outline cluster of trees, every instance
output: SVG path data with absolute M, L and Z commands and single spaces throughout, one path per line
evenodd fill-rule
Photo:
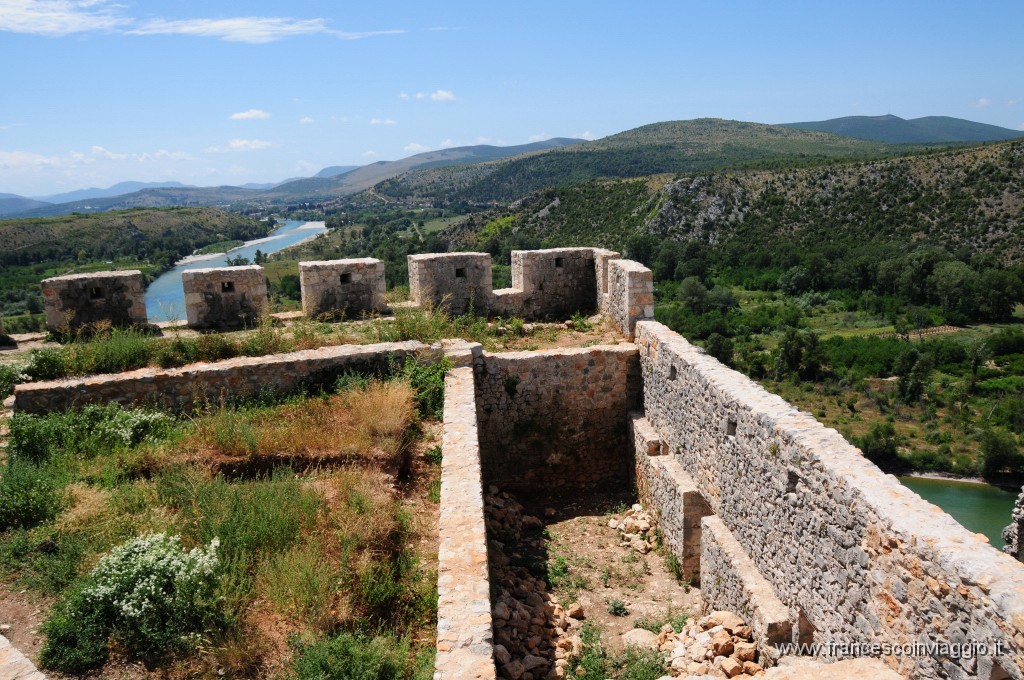
M 783 242 L 769 250 L 744 251 L 737 247 L 711 248 L 699 242 L 659 241 L 650 235 L 638 235 L 631 238 L 626 248 L 628 255 L 649 265 L 664 289 L 677 290 L 671 283 L 692 278 L 755 290 L 776 291 L 795 298 L 810 293 L 828 293 L 831 298 L 845 300 L 850 309 L 858 309 L 895 318 L 903 315 L 915 327 L 943 323 L 957 324 L 1006 321 L 1011 317 L 1016 304 L 1024 299 L 1024 265 L 1005 266 L 990 256 L 978 255 L 964 249 L 954 253 L 937 246 L 890 243 L 847 248 L 826 246 L 813 250 L 791 242 Z

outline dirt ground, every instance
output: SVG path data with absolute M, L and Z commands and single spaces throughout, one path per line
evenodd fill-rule
M 602 641 L 611 651 L 618 652 L 622 649 L 621 635 L 636 627 L 634 622 L 641 617 L 666 619 L 670 615 L 685 613 L 693 617 L 699 616 L 703 605 L 699 590 L 677 580 L 669 570 L 664 549 L 656 549 L 644 554 L 622 544 L 620 532 L 608 526 L 612 517 L 621 520 L 636 498 L 628 493 L 607 493 L 563 500 L 556 505 L 541 507 L 531 504 L 527 508 L 541 518 L 555 510 L 555 515 L 544 519 L 547 538 L 545 547 L 549 569 L 561 559 L 568 568 L 568 577 L 554 584 L 553 593 L 566 605 L 575 601 L 582 605 L 586 620 L 598 624 L 602 631 Z M 627 613 L 623 614 L 617 603 L 622 603 Z

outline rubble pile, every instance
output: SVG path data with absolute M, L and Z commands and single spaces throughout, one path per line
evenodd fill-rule
M 485 498 L 485 509 L 489 543 L 491 578 L 494 605 L 492 610 L 495 648 L 495 661 L 500 676 L 509 680 L 544 680 L 565 678 L 570 658 L 582 653 L 582 641 L 577 630 L 584 617 L 583 608 L 577 603 L 561 604 L 553 593 L 548 592 L 545 578 L 536 576 L 522 565 L 522 549 L 536 549 L 538 555 L 543 547 L 543 537 L 523 537 L 523 530 L 543 528 L 540 518 L 525 514 L 522 506 L 509 495 L 491 486 Z
M 608 526 L 620 532 L 620 546 L 630 548 L 642 554 L 646 554 L 656 547 L 654 532 L 656 521 L 652 515 L 643 509 L 642 505 L 634 503 L 622 518 L 615 516 L 609 519 Z
M 648 631 L 635 629 L 623 636 L 624 644 L 647 648 L 655 648 L 666 654 L 671 675 L 666 677 L 678 677 L 694 680 L 729 678 L 737 680 L 746 680 L 764 675 L 764 669 L 759 660 L 760 656 L 752 637 L 751 628 L 735 613 L 724 611 L 715 611 L 693 622 L 686 624 L 681 631 L 675 632 L 670 624 L 665 624 L 657 635 Z

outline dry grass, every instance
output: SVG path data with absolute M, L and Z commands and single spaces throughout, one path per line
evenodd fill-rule
M 184 441 L 184 449 L 192 460 L 205 461 L 219 469 L 266 468 L 285 463 L 301 468 L 348 462 L 378 462 L 389 468 L 403 469 L 410 427 L 416 420 L 414 392 L 407 384 L 396 383 L 371 383 L 364 389 L 352 390 L 326 398 L 312 398 L 298 403 L 267 409 L 235 410 L 224 408 L 198 420 L 194 432 Z

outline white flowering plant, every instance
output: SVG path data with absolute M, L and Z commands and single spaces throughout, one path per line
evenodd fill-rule
M 215 538 L 207 545 L 184 552 L 179 537 L 156 533 L 135 538 L 111 550 L 92 571 L 85 584 L 60 607 L 46 624 L 47 642 L 40 656 L 45 666 L 67 672 L 78 672 L 104 662 L 108 652 L 108 642 L 112 641 L 130 655 L 151 664 L 178 650 L 191 646 L 219 623 L 219 600 L 217 596 L 220 562 L 217 556 L 219 541 Z

